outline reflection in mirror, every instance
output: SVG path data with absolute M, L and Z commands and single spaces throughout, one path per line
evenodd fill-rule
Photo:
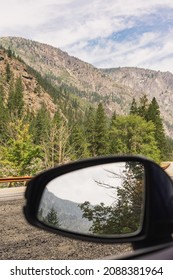
M 144 168 L 142 164 L 138 162 L 119 162 L 94 166 L 81 169 L 59 176 L 48 183 L 43 193 L 40 203 L 38 213 L 38 219 L 45 224 L 55 228 L 82 234 L 112 237 L 122 236 L 138 232 L 141 228 L 144 209 L 144 177 L 145 179 Z

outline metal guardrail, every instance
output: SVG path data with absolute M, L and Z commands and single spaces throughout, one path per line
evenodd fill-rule
M 32 179 L 32 176 L 22 176 L 18 177 L 6 177 L 0 178 L 0 183 L 7 183 L 20 182 L 24 182 L 29 180 Z
M 20 176 L 18 177 L 6 177 L 0 178 L 0 183 L 7 183 L 22 182 L 26 182 L 33 178 L 32 176 Z M 170 165 L 171 167 L 172 162 L 162 162 L 160 165 L 166 172 L 168 168 L 169 170 Z M 173 177 L 173 174 L 171 174 L 172 175 Z

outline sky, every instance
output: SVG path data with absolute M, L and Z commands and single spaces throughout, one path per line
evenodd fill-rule
M 129 66 L 145 68 L 156 70 L 173 72 L 173 0 L 86 0 L 1 0 L 0 9 L 0 37 L 7 36 L 17 36 L 45 43 L 57 47 L 82 60 L 90 63 L 99 68 L 108 68 Z
M 123 184 L 126 177 L 125 177 L 124 173 L 127 169 L 124 162 L 113 163 L 103 164 L 85 168 L 68 173 L 60 176 L 50 181 L 47 185 L 47 189 L 59 198 L 71 201 L 78 203 L 83 203 L 88 200 L 92 205 L 100 204 L 101 202 L 107 205 L 111 205 L 115 202 L 116 196 L 117 187 L 121 188 Z M 109 188 L 103 187 L 103 183 L 114 188 Z M 137 162 L 138 166 L 139 168 L 139 164 Z
M 105 183 L 115 187 L 120 187 L 122 183 L 122 178 L 121 180 L 123 170 L 125 170 L 125 162 L 121 163 L 113 163 L 100 165 L 86 168 L 82 169 L 72 172 L 66 174 L 58 177 L 49 182 L 47 186 L 47 189 L 59 198 L 68 200 L 72 201 L 76 203 L 83 203 L 87 201 L 94 205 L 99 204 L 102 202 L 106 205 L 111 205 L 115 200 L 115 190 L 105 188 L 98 185 L 97 182 Z M 120 175 L 116 179 L 114 175 L 110 176 L 109 170 Z

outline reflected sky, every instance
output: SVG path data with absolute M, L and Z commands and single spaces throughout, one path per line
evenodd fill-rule
M 96 204 L 100 204 L 100 202 L 104 202 L 105 205 L 110 205 L 115 202 L 116 196 L 116 191 L 117 187 L 120 187 L 122 183 L 122 177 L 125 170 L 125 162 L 121 163 L 112 163 L 90 167 L 71 172 L 54 179 L 48 183 L 47 187 L 48 191 L 52 192 L 59 198 L 68 200 L 79 203 L 83 203 L 85 201 L 90 201 L 90 203 L 94 205 Z M 114 187 L 115 189 L 109 189 L 101 186 L 103 182 L 109 185 Z M 101 185 L 97 183 L 101 183 Z

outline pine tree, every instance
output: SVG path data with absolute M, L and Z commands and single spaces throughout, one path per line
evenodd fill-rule
M 72 150 L 74 155 L 74 159 L 77 160 L 82 158 L 86 158 L 89 157 L 89 152 L 88 147 L 89 145 L 86 139 L 85 132 L 83 126 L 77 123 L 73 129 L 71 137 L 71 142 Z
M 131 115 L 127 116 L 118 116 L 112 123 L 111 128 L 109 132 L 110 154 L 142 154 L 158 162 L 160 161 L 160 152 L 158 148 L 156 139 L 155 138 L 155 128 L 154 124 L 150 121 L 148 122 L 141 117 L 136 115 Z
M 140 98 L 140 102 L 137 112 L 138 110 L 138 115 L 144 118 L 145 120 L 146 118 L 146 117 L 148 110 L 148 99 L 146 94 L 145 94 Z
M 7 108 L 5 107 L 4 100 L 4 90 L 2 85 L 0 85 L 0 141 L 2 141 L 2 139 L 6 140 L 6 129 L 8 125 L 8 116 L 9 118 Z
M 7 54 L 10 59 L 13 55 L 13 53 L 10 47 L 9 46 L 7 53 Z
M 114 131 L 116 125 L 116 121 L 117 117 L 115 113 L 112 115 L 112 117 L 110 123 L 108 135 L 109 149 L 110 154 L 115 154 L 115 150 L 114 139 L 113 141 L 112 137 L 114 133 L 113 131 Z
M 18 117 L 22 117 L 24 106 L 23 90 L 22 80 L 20 76 L 19 78 L 17 78 L 15 85 L 15 93 L 16 105 L 16 109 Z
M 56 210 L 55 212 L 54 208 L 50 208 L 52 209 L 50 210 L 45 218 L 46 223 L 48 223 L 50 225 L 56 227 L 54 226 L 58 227 L 59 226 L 59 222 L 58 220 Z
M 98 106 L 96 113 L 95 124 L 95 147 L 96 155 L 99 156 L 108 154 L 108 124 L 107 117 L 104 110 L 103 105 L 100 103 Z
M 85 133 L 87 141 L 89 145 L 88 148 L 91 157 L 92 155 L 92 157 L 96 156 L 95 138 L 95 111 L 91 106 L 86 113 L 85 116 L 84 127 L 85 125 Z
M 54 115 L 53 119 L 53 123 L 56 124 L 57 127 L 59 128 L 62 122 L 62 117 L 59 110 L 57 110 Z
M 137 114 L 138 114 L 138 110 L 136 100 L 137 99 L 133 98 L 130 108 L 130 114 L 134 114 L 132 115 Z
M 10 80 L 12 75 L 9 63 L 7 63 L 6 68 L 6 81 L 8 84 Z
M 50 127 L 51 120 L 50 115 L 46 108 L 44 104 L 43 103 L 41 107 L 39 110 L 36 115 L 31 122 L 30 126 L 30 130 L 33 135 L 34 143 L 37 144 L 41 144 L 43 139 L 46 141 L 47 141 L 47 135 L 49 135 Z
M 18 79 L 17 77 L 15 84 L 13 80 L 11 80 L 9 92 L 8 101 L 8 107 L 10 114 L 18 118 L 18 117 L 21 118 L 23 114 L 24 107 L 23 90 L 22 81 L 20 76 Z
M 158 147 L 161 153 L 161 158 L 164 159 L 166 154 L 166 137 L 164 131 L 163 123 L 160 114 L 160 110 L 159 106 L 155 97 L 154 97 L 151 102 L 148 108 L 147 114 L 146 116 L 148 121 L 152 121 L 155 126 L 155 138 L 158 144 Z
M 168 161 L 173 161 L 173 139 L 171 137 L 167 136 L 166 137 L 166 150 L 165 159 Z

